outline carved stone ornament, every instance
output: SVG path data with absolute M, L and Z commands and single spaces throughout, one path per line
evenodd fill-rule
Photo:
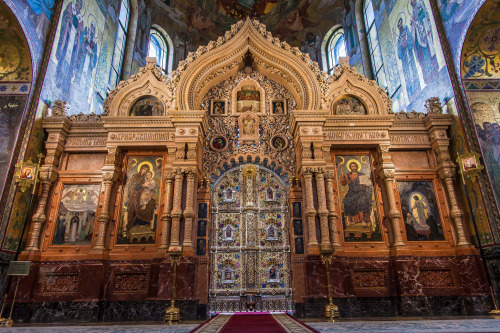
M 282 42 L 266 31 L 265 25 L 255 20 L 246 19 L 231 26 L 231 30 L 226 32 L 223 36 L 205 46 L 200 46 L 196 52 L 189 53 L 186 59 L 180 62 L 176 71 L 171 74 L 171 83 L 176 86 L 177 108 L 183 110 L 196 110 L 201 103 L 201 99 L 210 88 L 209 81 L 221 82 L 236 72 L 237 67 L 242 63 L 246 52 L 250 52 L 254 59 L 254 67 L 262 71 L 272 79 L 283 82 L 293 95 L 297 102 L 300 109 L 312 110 L 321 108 L 322 93 L 327 90 L 326 85 L 326 74 L 320 70 L 318 64 L 310 59 L 309 54 L 301 52 L 299 48 L 290 46 L 287 42 Z
M 425 108 L 428 114 L 441 114 L 443 113 L 442 108 L 440 101 L 441 100 L 437 97 L 431 97 L 433 98 L 429 98 L 425 103 Z
M 80 113 L 76 115 L 71 115 L 69 118 L 69 120 L 77 122 L 97 122 L 101 121 L 101 115 L 99 115 L 94 113 L 86 114 Z
M 240 144 L 251 142 L 259 142 L 259 126 L 260 120 L 258 116 L 254 113 L 250 111 L 247 111 L 238 118 L 239 130 L 240 140 Z
M 48 272 L 42 274 L 41 288 L 42 294 L 47 295 L 72 295 L 76 294 L 78 290 L 79 274 L 78 272 Z
M 68 103 L 64 101 L 59 100 L 55 100 L 54 103 L 54 105 L 52 109 L 52 116 L 67 116 L 69 109 L 70 108 Z
M 275 135 L 271 138 L 270 142 L 270 146 L 271 144 L 272 148 L 278 151 L 280 151 L 285 150 L 288 146 L 288 139 L 285 137 L 281 135 Z
M 338 103 L 342 96 L 351 95 L 356 97 L 366 109 L 366 114 L 371 115 L 383 115 L 392 113 L 392 101 L 388 96 L 384 89 L 378 86 L 376 81 L 368 79 L 364 75 L 358 74 L 355 68 L 349 65 L 348 58 L 341 58 L 340 64 L 334 68 L 334 73 L 328 77 L 327 89 L 324 93 L 325 99 L 325 104 L 329 105 L 333 113 L 333 106 Z M 354 108 L 358 107 L 353 105 Z
M 410 112 L 401 111 L 395 114 L 396 119 L 421 119 L 425 118 L 426 114 L 425 113 L 417 112 L 414 110 L 413 110 Z
M 121 81 L 117 87 L 111 91 L 104 103 L 104 110 L 111 116 L 125 116 L 129 115 L 129 110 L 132 106 L 140 97 L 147 95 L 157 98 L 162 103 L 166 113 L 173 108 L 174 100 L 174 87 L 167 75 L 163 75 L 160 67 L 156 65 L 155 58 L 147 58 L 147 63 L 145 67 L 140 68 L 138 74 L 131 76 L 127 81 Z

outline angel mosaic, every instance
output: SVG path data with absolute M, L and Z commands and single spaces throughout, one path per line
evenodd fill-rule
M 127 173 L 122 213 L 122 222 L 121 226 L 122 230 L 120 243 L 135 242 L 153 242 L 156 234 L 156 224 L 158 212 L 159 193 L 160 187 L 160 180 L 157 176 L 161 174 L 161 158 L 152 156 L 148 157 L 135 156 L 128 159 L 127 168 Z
M 433 187 L 431 181 L 401 181 L 397 183 L 400 196 L 402 212 L 405 224 L 407 240 L 412 241 L 444 240 L 444 235 L 437 203 Z
M 62 191 L 61 200 L 59 207 L 56 226 L 52 243 L 55 245 L 73 245 L 90 244 L 92 239 L 94 225 L 99 194 L 100 185 L 96 184 L 74 185 L 65 184 Z

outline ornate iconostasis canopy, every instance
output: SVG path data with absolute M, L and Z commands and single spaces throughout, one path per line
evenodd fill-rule
M 235 24 L 225 35 L 192 53 L 169 75 L 164 75 L 151 57 L 137 75 L 120 83 L 105 101 L 105 114 L 65 116 L 66 103 L 56 102 L 52 115 L 44 118 L 43 127 L 48 133 L 46 144 L 47 156 L 41 170 L 42 189 L 30 231 L 25 258 L 50 262 L 86 259 L 114 260 L 111 268 L 102 268 L 100 284 L 114 281 L 108 294 L 119 299 L 144 299 L 147 295 L 168 298 L 165 288 L 151 289 L 167 273 L 153 265 L 168 265 L 166 253 L 183 255 L 183 299 L 197 299 L 216 311 L 230 307 L 234 311 L 244 309 L 248 300 L 261 310 L 289 310 L 306 295 L 321 295 L 317 280 L 309 287 L 290 273 L 317 267 L 318 255 L 335 253 L 346 262 L 345 272 L 354 287 L 337 286 L 339 296 L 355 295 L 375 297 L 390 294 L 390 255 L 433 257 L 447 267 L 428 270 L 445 288 L 458 288 L 460 271 L 439 256 L 476 255 L 465 233 L 463 214 L 455 192 L 455 166 L 448 153 L 451 116 L 442 113 L 438 98 L 427 101 L 427 113 L 391 113 L 391 100 L 377 83 L 357 73 L 345 57 L 328 77 L 307 54 L 272 36 L 261 23 L 248 19 Z M 362 256 L 367 264 L 360 268 L 348 260 Z M 125 290 L 129 284 L 121 281 L 136 280 L 136 290 Z M 196 278 L 196 274 L 207 274 L 212 271 L 210 281 Z M 139 266 L 128 272 L 128 260 L 133 260 Z M 80 275 L 79 266 L 69 266 L 72 274 Z M 37 297 L 44 298 L 45 287 Z

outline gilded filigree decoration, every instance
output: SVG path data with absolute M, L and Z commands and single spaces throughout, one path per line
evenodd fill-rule
M 238 155 L 250 153 L 268 157 L 284 166 L 289 174 L 295 173 L 295 146 L 289 126 L 289 114 L 277 117 L 271 114 L 271 103 L 264 103 L 265 109 L 258 125 L 258 132 L 261 139 L 257 142 L 239 142 L 239 131 L 238 118 L 233 116 L 225 117 L 209 117 L 208 122 L 210 130 L 204 141 L 203 150 L 203 172 L 207 174 L 216 173 L 215 169 L 225 161 Z M 231 97 L 234 89 L 240 81 L 248 77 L 252 78 L 264 89 L 266 97 L 270 99 L 282 99 L 286 101 L 287 110 L 292 110 L 297 106 L 291 93 L 282 85 L 269 79 L 261 73 L 255 71 L 248 76 L 242 71 L 211 88 L 208 93 L 204 96 L 201 107 L 209 113 L 210 102 L 215 99 L 224 99 L 228 101 L 227 110 L 232 110 L 234 101 Z M 219 137 L 226 138 L 227 146 L 220 150 L 214 149 L 212 142 Z M 286 147 L 279 146 L 274 147 L 272 143 L 275 136 L 283 137 Z
M 212 218 L 211 225 L 212 239 L 210 260 L 211 264 L 210 293 L 210 311 L 233 306 L 234 299 L 228 300 L 225 296 L 238 296 L 251 294 L 257 296 L 271 295 L 283 302 L 287 302 L 291 296 L 289 227 L 288 212 L 288 190 L 285 182 L 269 169 L 251 164 L 247 164 L 230 170 L 215 182 L 212 188 Z M 256 303 L 256 308 L 269 309 L 259 297 Z M 275 310 L 285 310 L 285 305 L 275 305 Z

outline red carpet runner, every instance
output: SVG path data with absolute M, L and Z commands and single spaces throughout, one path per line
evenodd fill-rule
M 252 313 L 238 313 L 240 314 L 228 315 L 219 315 L 204 323 L 192 331 L 190 333 L 277 333 L 304 332 L 316 333 L 317 331 L 292 317 L 286 314 Z

